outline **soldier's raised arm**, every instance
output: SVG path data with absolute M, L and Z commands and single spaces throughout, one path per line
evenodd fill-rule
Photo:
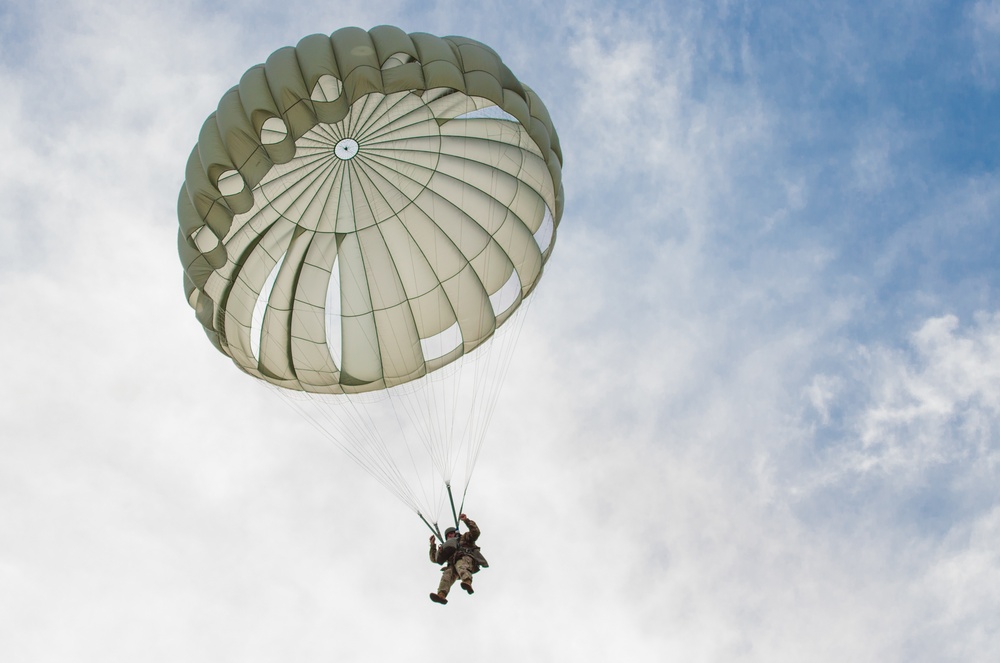
M 437 556 L 438 550 L 436 543 L 436 538 L 432 534 L 429 540 L 430 544 L 430 551 L 429 549 L 430 556 L 430 561 L 435 564 L 438 564 L 437 560 Z
M 460 520 L 465 523 L 469 530 L 468 534 L 469 540 L 474 542 L 480 535 L 480 530 L 474 521 L 470 519 L 465 513 L 460 515 Z

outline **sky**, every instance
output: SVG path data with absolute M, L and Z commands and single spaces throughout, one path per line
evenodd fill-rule
M 1000 1 L 971 2 L 598 2 L 590 0 L 262 2 L 7 0 L 0 7 L 0 353 L 0 661 L 431 661 L 460 648 L 482 661 L 1000 661 L 1000 73 Z M 426 527 L 348 458 L 210 345 L 185 300 L 176 250 L 176 202 L 187 158 L 205 118 L 246 69 L 306 35 L 380 24 L 483 41 L 544 99 L 562 141 L 566 205 L 551 259 L 532 303 L 466 503 L 492 567 L 477 575 L 475 596 L 457 592 L 446 607 L 428 601 L 439 575 L 426 558 Z

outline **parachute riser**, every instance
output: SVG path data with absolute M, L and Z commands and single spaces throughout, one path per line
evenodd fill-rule
M 444 542 L 444 538 L 436 524 L 433 526 L 427 521 L 421 513 L 417 512 L 418 516 L 421 520 L 431 531 L 436 537 L 439 540 L 443 543 Z
M 450 504 L 455 524 L 456 531 L 459 529 L 459 522 L 458 513 L 455 508 L 451 485 L 450 482 L 446 482 L 446 486 Z

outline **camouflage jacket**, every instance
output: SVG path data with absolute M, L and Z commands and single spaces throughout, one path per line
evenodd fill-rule
M 465 523 L 470 530 L 460 535 L 457 546 L 438 545 L 432 541 L 430 548 L 430 558 L 431 562 L 439 565 L 447 563 L 450 567 L 463 557 L 469 557 L 473 563 L 472 573 L 476 572 L 481 568 L 485 568 L 490 565 L 480 551 L 480 547 L 476 543 L 481 531 L 473 520 L 467 519 Z

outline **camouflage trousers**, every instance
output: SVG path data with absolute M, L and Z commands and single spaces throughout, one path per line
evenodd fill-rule
M 472 570 L 473 562 L 471 558 L 467 556 L 463 556 L 455 563 L 444 568 L 438 588 L 439 593 L 447 594 L 454 583 L 458 580 L 465 583 L 472 584 Z

